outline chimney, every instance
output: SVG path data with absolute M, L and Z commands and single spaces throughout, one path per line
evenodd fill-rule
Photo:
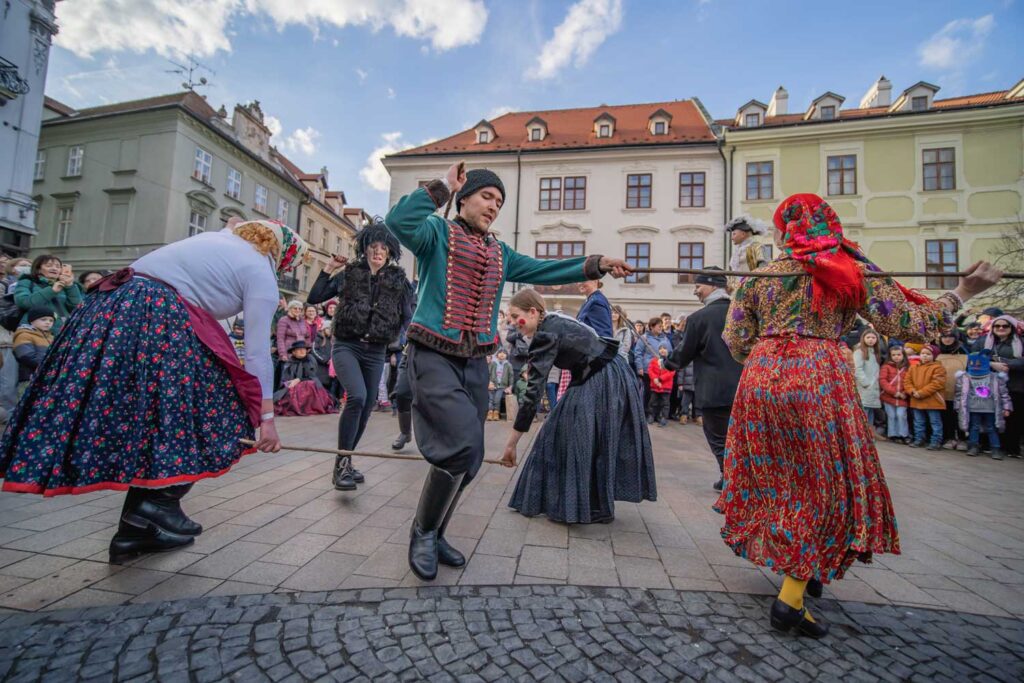
M 891 83 L 883 74 L 869 89 L 860 102 L 860 108 L 879 107 L 887 107 L 891 105 L 892 85 Z
M 766 114 L 769 117 L 779 115 L 784 115 L 788 113 L 788 93 L 781 85 L 774 93 L 770 101 Z

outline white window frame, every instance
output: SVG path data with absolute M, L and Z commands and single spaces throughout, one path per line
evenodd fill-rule
M 746 113 L 744 119 L 744 127 L 757 127 L 761 125 L 761 116 L 759 112 Z M 753 117 L 753 122 L 751 122 L 751 117 Z
M 192 177 L 210 186 L 212 176 L 212 165 L 213 159 L 212 154 L 197 145 L 195 154 Z
M 599 132 L 598 137 L 605 138 L 611 137 L 611 124 L 604 123 L 599 125 Z
M 490 139 L 490 135 L 488 131 L 484 130 L 480 130 L 482 131 L 478 131 L 478 144 L 484 144 L 489 143 Z
M 226 195 L 234 199 L 239 200 L 241 196 L 242 184 L 242 173 L 229 165 L 227 172 L 226 179 Z M 237 176 L 236 180 L 233 176 L 233 174 Z
M 260 184 L 256 184 L 254 195 L 254 208 L 262 213 L 266 216 L 269 196 L 269 192 L 268 188 Z
M 286 224 L 288 223 L 288 215 L 290 211 L 290 202 L 279 196 L 277 206 L 277 220 Z
M 188 236 L 191 237 L 195 235 L 206 231 L 208 224 L 208 216 L 193 210 L 190 214 L 188 226 Z
M 44 180 L 45 176 L 45 171 L 47 156 L 46 150 L 37 150 L 37 156 L 35 162 L 33 180 L 38 181 Z
M 55 238 L 55 247 L 66 247 L 68 243 L 68 239 L 73 223 L 74 206 L 63 206 L 58 208 L 58 215 Z
M 68 153 L 68 161 L 66 171 L 67 177 L 78 177 L 82 175 L 82 169 L 84 157 L 84 146 L 80 145 L 70 146 Z
M 535 127 L 531 129 L 531 141 L 542 141 L 542 131 L 539 127 Z
M 662 121 L 655 121 L 653 128 L 653 135 L 663 135 L 667 134 L 667 127 L 666 122 Z
M 822 105 L 820 111 L 820 120 L 835 120 L 837 117 L 837 107 L 834 105 Z

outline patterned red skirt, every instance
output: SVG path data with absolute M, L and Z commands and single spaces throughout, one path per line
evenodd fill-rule
M 714 508 L 725 515 L 722 538 L 740 556 L 780 573 L 804 580 L 815 578 L 827 583 L 842 576 L 855 559 L 869 563 L 872 553 L 899 553 L 898 532 L 891 499 L 869 427 L 853 379 L 837 342 L 803 337 L 775 337 L 760 340 L 747 361 L 732 410 L 725 455 L 725 486 Z

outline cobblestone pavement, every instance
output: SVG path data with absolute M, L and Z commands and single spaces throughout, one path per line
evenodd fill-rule
M 820 642 L 798 638 L 766 629 L 767 597 L 713 592 L 556 586 L 461 586 L 233 596 L 13 615 L 0 622 L 0 678 L 15 681 L 53 680 L 272 681 L 288 680 L 463 681 L 528 680 L 570 681 L 761 680 L 1016 681 L 1024 677 L 1024 622 L 1015 619 L 824 600 L 816 603 L 817 612 L 832 624 L 833 634 Z
M 106 548 L 115 529 L 123 494 L 110 491 L 46 499 L 22 494 L 0 494 L 0 610 L 30 611 L 235 594 L 419 586 L 406 561 L 408 530 L 427 465 L 423 462 L 359 459 L 368 482 L 353 494 L 334 491 L 329 481 L 332 456 L 291 451 L 273 455 L 251 455 L 223 477 L 201 481 L 184 501 L 185 509 L 207 529 L 190 548 L 117 566 L 106 564 Z M 461 501 L 448 531 L 454 543 L 470 560 L 464 569 L 442 568 L 437 584 L 472 585 L 558 584 L 710 591 L 770 595 L 777 592 L 778 578 L 734 556 L 720 541 L 721 517 L 711 511 L 716 470 L 699 426 L 672 424 L 665 428 L 651 427 L 657 471 L 658 502 L 616 505 L 616 520 L 610 525 L 568 526 L 520 516 L 506 507 L 516 472 L 487 464 Z M 899 520 L 903 556 L 878 556 L 873 566 L 855 565 L 844 580 L 827 587 L 825 597 L 868 603 L 903 605 L 1024 618 L 1024 461 L 972 458 L 950 451 L 934 452 L 879 444 Z M 329 447 L 336 437 L 337 416 L 282 419 L 280 429 L 286 443 Z M 375 413 L 360 447 L 387 452 L 397 424 L 390 415 Z M 487 423 L 489 455 L 500 454 L 509 424 Z

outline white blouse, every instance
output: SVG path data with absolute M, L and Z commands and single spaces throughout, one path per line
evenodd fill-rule
M 137 272 L 153 276 L 175 287 L 181 296 L 221 321 L 243 313 L 245 324 L 246 370 L 260 380 L 264 400 L 273 396 L 273 369 L 270 348 L 270 336 L 273 317 L 278 305 L 279 295 L 274 265 L 269 257 L 261 255 L 252 245 L 226 228 L 217 232 L 205 232 L 160 248 L 139 259 L 131 265 Z

